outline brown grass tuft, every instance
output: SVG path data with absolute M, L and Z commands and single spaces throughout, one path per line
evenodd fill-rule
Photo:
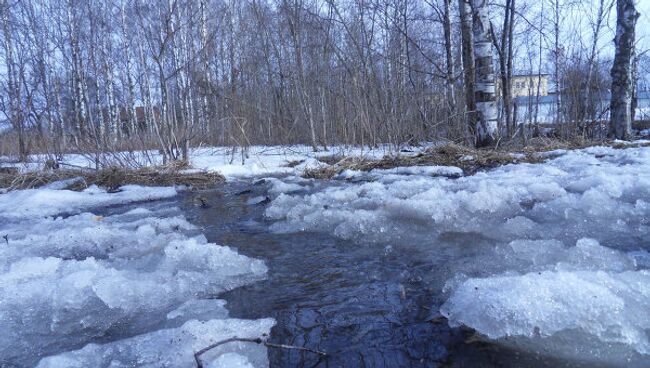
M 320 167 L 312 168 L 308 168 L 303 171 L 302 177 L 309 179 L 331 179 L 345 169 L 335 166 L 322 166 Z
M 225 180 L 223 176 L 217 173 L 203 172 L 183 172 L 178 168 L 187 166 L 167 165 L 163 167 L 157 167 L 134 169 L 128 169 L 113 167 L 97 171 L 91 170 L 53 170 L 23 173 L 6 173 L 0 172 L 0 187 L 9 190 L 37 188 L 53 182 L 80 177 L 81 179 L 72 183 L 65 189 L 76 190 L 82 190 L 92 185 L 96 185 L 113 191 L 124 185 L 133 184 L 145 186 L 170 186 L 183 185 L 199 189 L 205 189 Z
M 540 163 L 552 157 L 544 156 L 537 153 L 561 149 L 579 149 L 597 145 L 605 145 L 620 149 L 643 146 L 650 146 L 650 143 L 642 143 L 634 145 L 602 141 L 578 140 L 566 141 L 544 138 L 536 138 L 529 141 L 529 145 L 516 149 L 512 146 L 495 149 L 476 149 L 451 143 L 435 146 L 413 156 L 394 155 L 375 160 L 351 157 L 335 156 L 325 156 L 317 159 L 329 165 L 305 170 L 302 177 L 318 179 L 330 179 L 347 169 L 361 171 L 369 171 L 373 169 L 386 169 L 404 166 L 453 166 L 461 168 L 466 175 L 471 175 L 478 171 L 514 163 Z
M 292 168 L 297 166 L 306 161 L 304 160 L 289 160 L 283 165 L 281 166 L 285 167 Z

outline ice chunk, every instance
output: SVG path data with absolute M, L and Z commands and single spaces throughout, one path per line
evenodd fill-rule
M 229 248 L 210 243 L 174 208 L 150 206 L 150 209 L 135 209 L 122 214 L 103 216 L 87 213 L 58 218 L 31 216 L 0 222 L 0 233 L 8 235 L 0 248 L 0 329 L 4 332 L 0 338 L 0 365 L 33 365 L 43 356 L 78 348 L 90 342 L 116 340 L 162 328 L 177 327 L 189 319 L 207 320 L 228 317 L 222 301 L 212 299 L 219 293 L 263 278 L 267 269 L 262 261 L 250 259 Z M 81 193 L 40 189 L 46 198 L 60 199 L 73 210 L 78 210 L 93 202 L 94 195 L 102 197 L 101 203 L 118 203 L 135 198 L 146 198 L 142 195 L 121 197 L 119 193 L 110 194 L 96 188 Z M 61 203 L 53 203 L 46 211 L 59 211 L 65 209 Z M 26 197 L 33 198 L 40 195 L 32 191 Z
M 373 169 L 370 174 L 381 175 L 410 175 L 433 176 L 458 177 L 463 175 L 462 169 L 452 166 L 412 166 L 408 167 L 400 167 L 388 169 Z
M 73 178 L 55 181 L 48 184 L 43 187 L 43 188 L 48 189 L 58 190 L 67 188 L 73 185 L 74 184 L 84 181 L 84 177 L 73 177 Z
M 281 193 L 285 193 L 287 194 L 293 192 L 302 190 L 303 186 L 297 183 L 300 179 L 296 178 L 288 178 L 292 181 L 289 182 L 275 178 L 270 177 L 265 179 L 269 184 L 270 182 L 270 187 L 268 191 L 271 195 L 275 196 Z
M 442 307 L 441 312 L 453 326 L 466 325 L 493 339 L 509 337 L 550 337 L 562 331 L 577 331 L 581 334 L 591 335 L 606 343 L 617 343 L 627 345 L 640 354 L 650 354 L 650 344 L 646 330 L 650 328 L 650 316 L 647 312 L 650 307 L 650 271 L 629 271 L 618 273 L 599 271 L 545 271 L 513 276 L 496 276 L 480 279 L 470 279 L 461 284 Z M 545 346 L 544 341 L 539 341 L 538 346 Z
M 196 368 L 194 353 L 214 343 L 235 337 L 244 338 L 256 338 L 269 333 L 274 322 L 271 318 L 252 321 L 232 319 L 202 321 L 190 320 L 178 328 L 165 329 L 106 344 L 90 344 L 79 350 L 63 353 L 42 359 L 36 367 L 43 368 L 65 368 L 83 367 L 112 368 L 143 367 Z M 235 342 L 222 345 L 202 355 L 202 362 L 209 367 L 268 367 L 266 348 L 256 344 Z
M 224 300 L 214 299 L 202 299 L 196 300 L 192 299 L 184 303 L 176 309 L 167 314 L 167 320 L 174 320 L 178 319 L 181 320 L 198 319 L 203 320 L 216 319 L 223 319 L 228 317 L 228 312 L 225 307 L 226 303 Z
M 426 167 L 399 168 L 375 172 L 374 181 L 357 183 L 345 182 L 306 194 L 280 194 L 266 209 L 267 218 L 278 220 L 271 229 L 278 232 L 309 231 L 324 231 L 362 242 L 385 241 L 396 241 L 408 244 L 422 244 L 448 233 L 473 233 L 496 240 L 506 242 L 525 237 L 536 239 L 558 239 L 572 243 L 583 237 L 591 237 L 602 242 L 610 242 L 616 239 L 619 245 L 631 247 L 635 245 L 628 234 L 635 233 L 641 236 L 650 234 L 646 219 L 650 217 L 650 207 L 639 204 L 650 195 L 650 148 L 633 148 L 622 150 L 606 148 L 607 156 L 596 155 L 585 151 L 570 151 L 544 164 L 520 164 L 503 166 L 494 170 L 452 180 L 424 175 L 401 175 L 421 173 Z M 347 177 L 365 175 L 358 173 L 346 173 Z M 368 235 L 383 233 L 382 238 Z M 394 233 L 382 230 L 395 229 Z
M 146 187 L 131 185 L 122 186 L 120 192 L 114 193 L 109 193 L 97 187 L 92 187 L 80 192 L 66 190 L 44 189 L 33 189 L 13 191 L 0 195 L 0 218 L 15 218 L 52 216 L 63 213 L 72 213 L 89 208 L 117 204 L 173 197 L 177 193 L 174 188 L 164 187 Z
M 208 368 L 254 368 L 250 361 L 244 356 L 234 353 L 226 353 L 219 356 L 218 358 L 208 365 Z

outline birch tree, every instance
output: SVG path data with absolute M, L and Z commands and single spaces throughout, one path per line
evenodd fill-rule
M 615 57 L 611 72 L 612 84 L 611 92 L 610 117 L 610 121 L 609 136 L 617 139 L 630 139 L 632 135 L 631 131 L 633 82 L 632 78 L 635 41 L 635 29 L 637 20 L 640 15 L 635 6 L 635 0 L 617 0 L 617 21 L 615 41 Z
M 475 64 L 475 82 L 474 91 L 477 112 L 475 128 L 476 139 L 475 143 L 477 147 L 495 146 L 497 137 L 497 117 L 495 77 L 493 63 L 492 38 L 491 39 L 489 11 L 487 0 L 472 0 L 471 4 L 473 15 L 474 54 Z
M 472 12 L 470 0 L 459 0 L 459 10 L 461 37 L 461 53 L 463 69 L 463 75 L 465 98 L 465 105 L 467 125 L 470 135 L 473 136 L 475 131 L 475 116 L 476 104 L 474 92 L 475 87 L 475 70 L 474 47 Z

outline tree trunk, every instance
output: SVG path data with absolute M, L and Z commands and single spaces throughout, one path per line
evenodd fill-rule
M 10 27 L 11 22 L 9 18 L 10 5 L 3 1 L 0 5 L 0 13 L 2 17 L 2 24 L 5 54 L 5 67 L 7 75 L 7 87 L 9 98 L 10 112 L 9 116 L 11 123 L 18 135 L 18 153 L 20 162 L 25 162 L 27 158 L 27 152 L 24 134 L 24 119 L 22 111 L 22 101 L 21 84 L 18 75 L 16 71 L 17 67 L 17 63 L 14 56 L 13 31 Z
M 490 29 L 489 12 L 487 0 L 472 0 L 473 20 L 474 49 L 475 63 L 475 79 L 474 94 L 476 102 L 476 108 L 477 112 L 475 129 L 476 135 L 476 146 L 479 147 L 495 146 L 497 135 L 497 118 L 495 78 L 493 63 L 492 43 Z
M 638 53 L 633 49 L 632 64 L 632 89 L 631 116 L 631 123 L 633 124 L 635 120 L 636 112 L 638 105 L 638 70 L 639 58 Z
M 610 109 L 611 113 L 610 120 L 609 136 L 618 139 L 630 139 L 632 135 L 631 126 L 631 112 L 633 85 L 632 76 L 632 67 L 635 43 L 635 28 L 637 20 L 640 15 L 636 9 L 634 0 L 617 0 L 617 24 L 615 40 L 616 49 L 614 63 L 611 71 L 612 85 L 612 92 Z
M 514 132 L 514 127 L 511 88 L 513 48 L 512 46 L 513 36 L 513 28 L 515 0 L 506 0 L 505 7 L 505 11 L 500 45 L 498 47 L 499 62 L 500 68 L 501 90 L 503 105 L 503 109 L 505 120 L 504 122 L 508 132 L 510 133 Z
M 599 4 L 596 22 L 593 26 L 593 37 L 588 61 L 587 74 L 584 93 L 581 106 L 579 118 L 580 129 L 584 130 L 586 126 L 589 110 L 589 106 L 591 99 L 591 87 L 594 71 L 594 64 L 597 58 L 598 54 L 597 46 L 601 28 L 604 21 L 605 11 L 605 7 L 604 0 L 599 0 Z
M 472 29 L 472 18 L 470 0 L 459 0 L 459 12 L 461 23 L 461 42 L 464 83 L 466 117 L 469 133 L 473 138 L 474 134 L 475 114 L 476 107 L 474 94 L 475 74 L 474 43 Z
M 555 124 L 562 124 L 562 87 L 560 79 L 560 45 L 559 41 L 560 33 L 560 0 L 555 0 L 554 5 L 554 76 L 556 92 L 556 99 Z
M 127 105 L 125 109 L 125 117 L 127 121 L 128 131 L 130 136 L 134 136 L 138 128 L 137 115 L 135 103 L 135 87 L 133 77 L 133 71 L 130 53 L 129 35 L 128 31 L 126 9 L 126 4 L 122 2 L 120 9 L 121 21 L 122 39 L 123 51 L 125 62 L 125 67 L 124 72 L 126 76 L 127 88 Z M 120 121 L 122 120 L 121 111 L 120 112 Z
M 456 106 L 454 86 L 455 75 L 454 66 L 452 44 L 452 35 L 450 7 L 451 0 L 444 0 L 443 29 L 445 42 L 446 70 L 446 86 L 448 113 L 447 119 L 450 119 L 453 114 L 453 110 Z

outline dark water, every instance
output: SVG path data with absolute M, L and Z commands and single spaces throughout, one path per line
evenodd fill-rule
M 472 331 L 449 327 L 444 319 L 433 318 L 443 301 L 439 281 L 431 280 L 431 274 L 450 279 L 441 265 L 445 260 L 413 247 L 406 249 L 394 248 L 386 244 L 359 244 L 319 233 L 275 234 L 268 230 L 269 223 L 263 216 L 265 204 L 247 205 L 248 199 L 266 194 L 266 185 L 249 182 L 234 182 L 211 191 L 184 194 L 179 199 L 190 221 L 201 228 L 209 241 L 237 248 L 240 253 L 264 260 L 269 268 L 268 279 L 218 296 L 228 301 L 227 307 L 232 317 L 251 319 L 273 317 L 277 321 L 270 338 L 271 342 L 311 348 L 326 352 L 329 356 L 324 360 L 311 353 L 285 349 L 268 349 L 271 367 L 514 367 L 543 366 L 554 367 L 571 365 L 537 356 L 525 355 L 474 339 Z M 209 208 L 195 207 L 195 197 L 199 195 L 207 200 Z

